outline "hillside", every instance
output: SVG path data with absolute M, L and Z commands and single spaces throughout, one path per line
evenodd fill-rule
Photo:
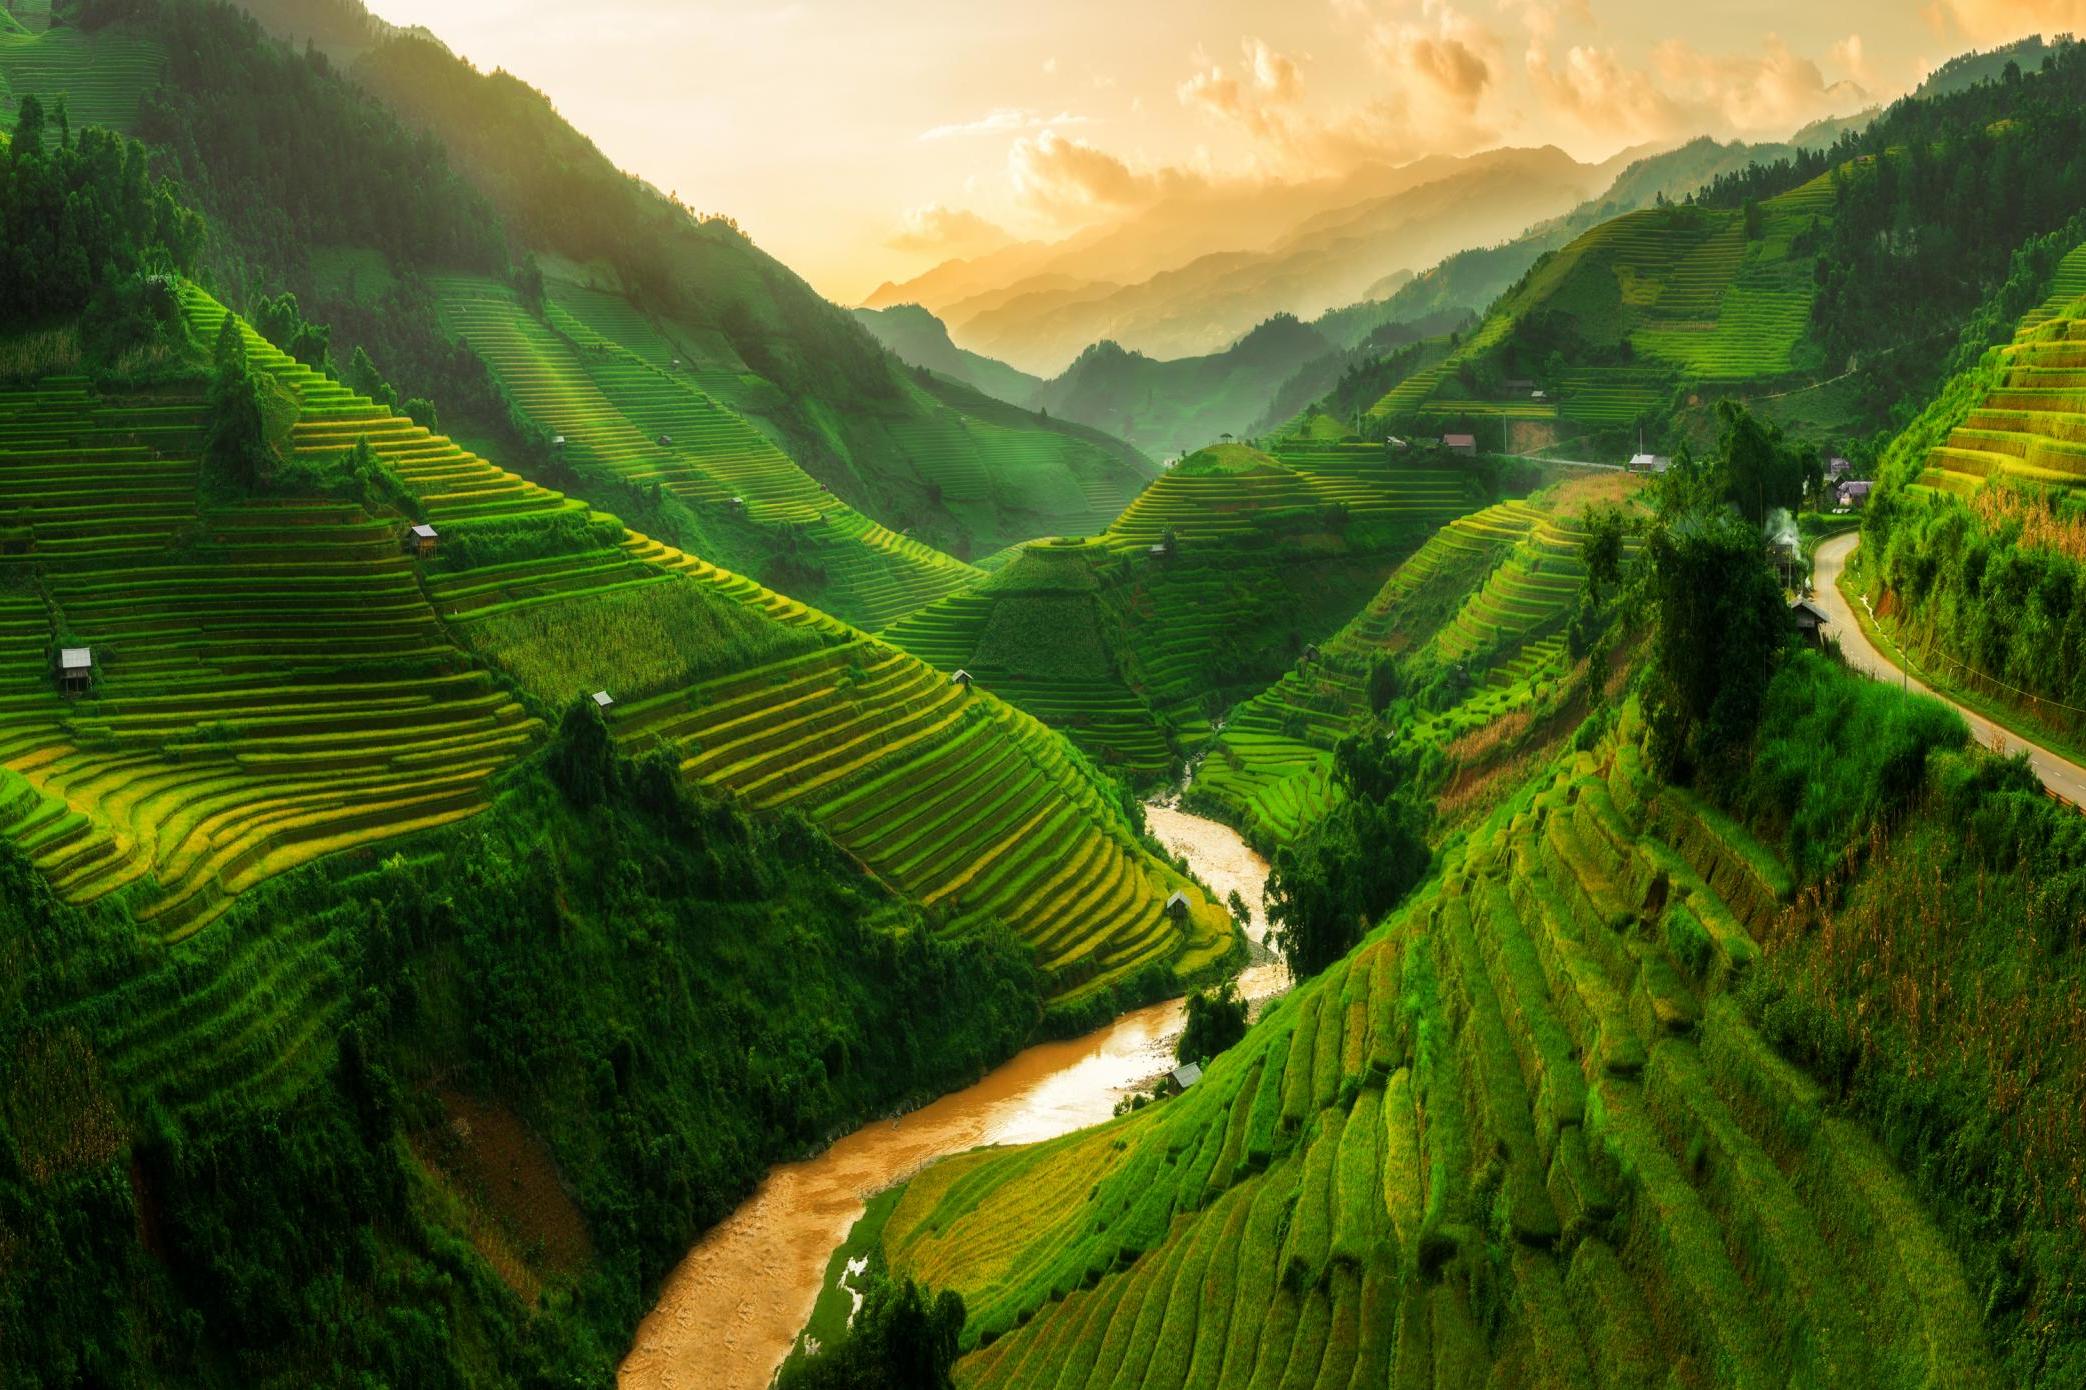
M 1381 448 L 1297 444 L 1272 455 L 1232 444 L 1192 454 L 1146 490 L 1108 530 L 1093 538 L 1034 542 L 980 586 L 935 603 L 886 630 L 888 640 L 947 671 L 961 669 L 1070 737 L 1096 759 L 1141 785 L 1159 778 L 1210 735 L 1210 722 L 1232 701 L 1261 687 L 1346 620 L 1397 562 L 1438 526 L 1480 505 L 1483 482 L 1467 471 L 1387 460 Z
M 1282 1001 L 1187 1094 L 1045 1146 L 982 1150 L 938 1165 L 909 1184 L 875 1239 L 893 1269 L 957 1291 L 966 1299 L 964 1383 L 1031 1385 L 1068 1372 L 1090 1384 L 2055 1384 L 2032 1368 L 2075 1364 L 2077 1341 L 1977 1295 L 2013 1220 L 1985 1222 L 1953 1178 L 1920 1166 L 1946 1132 L 1965 1138 L 1991 1105 L 2019 1125 L 2024 1113 L 1984 1088 L 1997 1075 L 1919 1083 L 1930 1097 L 1950 1088 L 1980 1116 L 1914 1132 L 1886 1122 L 1896 1112 L 1895 1082 L 1867 1071 L 1931 1037 L 1904 1005 L 1772 927 L 1791 894 L 1791 873 L 1745 827 L 1646 774 L 1628 720 L 1617 733 L 1534 774 L 1522 792 L 1448 854 L 1437 878 L 1352 955 Z M 1895 877 L 1920 847 L 1947 838 L 1939 790 L 1881 852 L 1885 858 L 1850 886 L 1849 922 L 1867 939 L 1908 889 Z M 1865 1060 L 1850 1078 L 1791 1032 L 1798 1017 L 1835 1035 L 1853 1006 L 1828 992 L 1841 983 L 1890 1015 L 1852 1046 Z M 1981 947 L 1922 949 L 1920 966 L 1959 980 L 1981 969 Z M 1925 909 L 1968 928 L 1980 910 L 1967 896 L 1943 894 Z M 1958 780 L 1957 802 L 2032 802 Z M 2010 902 L 2030 891 L 2026 871 L 2001 871 Z M 2037 835 L 2055 835 L 2065 811 L 2036 816 Z M 2033 1280 L 2063 1277 L 2069 1256 L 2039 1266 Z
M 1657 207 L 1605 221 L 1541 261 L 1491 309 L 1478 329 L 1443 363 L 1406 380 L 1378 402 L 1374 415 L 1395 427 L 1428 428 L 1440 423 L 1520 442 L 1568 439 L 1599 431 L 1627 430 L 1668 410 L 1683 384 L 1713 390 L 1816 371 L 1823 358 L 1806 340 L 1816 286 L 1812 268 L 1822 224 L 1833 214 L 1834 182 L 1822 175 L 1790 193 L 1760 203 L 1753 212 L 1692 206 Z
M 1578 511 L 1602 494 L 1627 495 L 1597 479 L 1552 486 L 1532 499 L 1502 502 L 1449 523 L 1397 569 L 1365 607 L 1305 661 L 1234 710 L 1194 777 L 1188 802 L 1240 827 L 1250 840 L 1269 852 L 1300 837 L 1336 803 L 1332 751 L 1341 738 L 1366 728 L 1397 693 L 1439 686 L 1424 697 L 1439 708 L 1407 712 L 1397 731 L 1401 741 L 1418 748 L 1443 748 L 1509 717 L 1524 726 L 1568 675 L 1565 624 L 1584 587 L 1584 523 Z M 1383 693 L 1372 700 L 1372 683 L 1382 684 Z M 1386 685 L 1380 667 L 1394 674 Z
M 907 364 L 956 379 L 988 395 L 1023 408 L 1032 408 L 1043 380 L 991 358 L 957 347 L 949 337 L 946 326 L 927 309 L 915 304 L 896 304 L 883 308 L 856 308 L 853 315 L 888 349 Z
M 362 346 L 407 395 L 441 397 L 481 435 L 499 436 L 505 414 L 446 357 L 438 311 L 417 277 L 466 270 L 502 278 L 531 251 L 572 269 L 568 278 L 617 293 L 671 342 L 713 396 L 754 422 L 815 479 L 870 517 L 957 551 L 987 552 L 1043 532 L 1091 527 L 1118 509 L 1152 471 L 1135 449 L 1041 419 L 993 420 L 923 389 L 898 360 L 720 217 L 700 218 L 619 172 L 536 93 L 503 74 L 480 76 L 425 34 L 372 23 L 368 42 L 345 46 L 346 70 L 299 62 L 225 7 L 172 0 L 90 7 L 91 30 L 64 28 L 0 45 L 0 72 L 14 90 L 65 96 L 76 123 L 86 114 L 166 146 L 223 235 L 212 244 L 213 269 L 243 307 L 261 291 L 293 290 L 313 323 L 339 326 L 331 347 L 341 362 Z M 939 450 L 973 454 L 986 476 L 981 505 L 944 507 L 914 459 Z M 285 32 L 340 34 L 368 17 L 355 6 L 301 0 L 262 8 Z M 314 116 L 279 147 L 238 140 L 271 102 L 291 102 Z M 329 267 L 366 248 L 383 254 L 359 287 L 329 274 Z

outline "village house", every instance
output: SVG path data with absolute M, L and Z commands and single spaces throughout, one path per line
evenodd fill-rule
M 1807 599 L 1798 598 L 1790 601 L 1789 610 L 1800 637 L 1806 645 L 1815 648 L 1822 645 L 1822 628 L 1829 625 L 1830 619 L 1824 611 Z
M 94 662 L 91 647 L 69 647 L 61 650 L 59 661 L 59 681 L 62 691 L 70 696 L 85 693 L 91 682 L 94 671 Z
M 1477 451 L 1477 443 L 1474 435 L 1465 433 L 1452 433 L 1441 436 L 1441 447 L 1447 450 L 1472 457 Z

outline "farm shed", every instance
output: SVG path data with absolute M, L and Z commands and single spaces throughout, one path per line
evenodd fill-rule
M 1629 459 L 1628 469 L 1633 472 L 1663 473 L 1671 467 L 1671 458 L 1640 451 Z
M 1798 598 L 1790 602 L 1789 609 L 1799 634 L 1807 645 L 1815 647 L 1821 644 L 1821 629 L 1829 624 L 1829 616 L 1807 599 Z
M 1197 1063 L 1186 1063 L 1168 1074 L 1166 1085 L 1169 1092 L 1178 1095 L 1202 1079 L 1202 1069 Z
M 94 669 L 92 650 L 87 647 L 69 647 L 61 650 L 59 661 L 59 679 L 62 690 L 68 694 L 84 693 L 90 683 Z
M 596 707 L 605 712 L 614 705 L 613 697 L 605 690 L 596 690 L 590 697 Z
M 436 528 L 426 523 L 420 523 L 412 526 L 407 533 L 405 545 L 408 552 L 420 558 L 430 558 L 436 553 L 439 537 Z
M 971 686 L 973 679 L 968 671 L 960 669 L 951 675 L 949 684 L 967 689 Z
M 1473 456 L 1477 450 L 1475 435 L 1462 433 L 1444 434 L 1441 439 L 1441 446 L 1450 451 Z
M 1165 915 L 1176 921 L 1185 920 L 1188 915 L 1190 904 L 1184 892 L 1175 889 L 1167 899 L 1164 907 Z

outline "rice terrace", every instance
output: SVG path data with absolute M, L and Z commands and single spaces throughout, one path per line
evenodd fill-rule
M 0 0 L 0 1390 L 1802 1390 L 2086 1387 L 2086 124 L 2086 6 L 2063 0 L 1666 7 L 1611 0 L 751 7 L 408 0 Z

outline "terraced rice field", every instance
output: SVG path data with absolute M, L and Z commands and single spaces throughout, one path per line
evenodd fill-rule
M 1101 765 L 1136 784 L 1165 774 L 1174 754 L 1145 700 L 1132 691 L 1119 667 L 1111 615 L 1100 593 L 1106 554 L 1095 546 L 1046 541 L 1025 548 L 1024 555 L 977 587 L 945 599 L 891 626 L 883 638 L 945 672 L 966 671 L 977 683 L 1065 734 Z
M 410 486 L 452 551 L 479 529 L 583 517 L 588 542 L 535 560 L 464 567 L 405 556 L 401 523 L 327 501 L 258 500 L 211 508 L 196 499 L 203 406 L 196 394 L 105 401 L 74 380 L 0 394 L 0 513 L 12 553 L 0 563 L 0 828 L 75 902 L 128 888 L 135 915 L 169 936 L 195 932 L 247 887 L 310 857 L 466 817 L 485 803 L 488 780 L 541 736 L 540 722 L 464 650 L 489 621 L 519 612 L 600 611 L 662 583 L 683 583 L 792 639 L 768 645 L 781 656 L 614 708 L 616 733 L 634 744 L 678 743 L 689 776 L 733 790 L 758 807 L 796 806 L 819 819 L 874 873 L 946 914 L 954 931 L 997 918 L 1029 940 L 1064 995 L 1156 961 L 1195 970 L 1231 949 L 1227 914 L 1138 845 L 1118 805 L 1059 737 L 991 696 L 953 687 L 942 673 L 804 604 L 623 529 L 615 520 L 509 474 L 291 360 L 246 329 L 250 361 L 291 388 L 303 407 L 291 439 L 298 452 L 336 453 L 363 437 Z M 60 696 L 52 668 L 58 635 L 95 650 L 98 672 L 88 695 Z M 214 338 L 226 311 L 193 289 L 187 309 L 202 340 Z M 1164 897 L 1188 885 L 1195 905 L 1185 929 L 1162 916 Z
M 1194 799 L 1220 811 L 1257 844 L 1270 847 L 1289 842 L 1333 807 L 1337 794 L 1331 779 L 1331 750 L 1369 711 L 1366 683 L 1370 667 L 1379 658 L 1411 649 L 1435 637 L 1433 625 L 1420 615 L 1434 595 L 1447 596 L 1476 586 L 1483 576 L 1550 519 L 1542 512 L 1519 501 L 1498 504 L 1449 523 L 1397 569 L 1363 611 L 1320 647 L 1317 658 L 1303 662 L 1230 715 L 1211 752 L 1196 769 Z
M 1277 443 L 1272 456 L 1282 465 L 1248 472 L 1172 471 L 1144 490 L 1107 531 L 1106 540 L 1124 551 L 1158 544 L 1170 531 L 1184 547 L 1201 540 L 1233 540 L 1290 529 L 1321 529 L 1328 509 L 1340 508 L 1348 522 L 1408 528 L 1421 534 L 1473 509 L 1477 496 L 1473 478 L 1461 469 L 1419 467 L 1390 461 L 1382 444 L 1363 441 L 1318 442 L 1298 440 Z
M 1447 660 L 1471 663 L 1487 672 L 1510 665 L 1532 640 L 1554 634 L 1563 623 L 1586 578 L 1582 551 L 1587 534 L 1576 518 L 1550 517 L 1540 520 L 1435 639 L 1435 650 Z M 1628 543 L 1633 552 L 1637 543 L 1634 537 Z
M 141 96 L 156 83 L 165 55 L 150 40 L 108 29 L 89 34 L 69 27 L 45 30 L 33 25 L 10 32 L 0 25 L 0 129 L 13 130 L 22 96 L 37 95 L 50 117 L 62 96 L 73 131 L 97 124 L 125 131 L 135 128 Z M 54 124 L 46 137 L 53 142 L 58 137 Z
M 2086 484 L 2086 296 L 2086 246 L 2064 258 L 2051 299 L 2025 316 L 2012 341 L 1996 350 L 1996 377 L 1992 386 L 1949 434 L 1945 443 L 1929 452 L 1918 486 L 1968 496 L 1994 477 L 2070 490 Z
M 870 520 L 831 494 L 745 419 L 699 390 L 687 373 L 674 370 L 669 348 L 622 299 L 569 293 L 550 302 L 543 321 L 526 311 L 510 289 L 493 281 L 458 277 L 440 281 L 445 324 L 482 358 L 521 408 L 548 430 L 564 437 L 573 463 L 640 486 L 655 485 L 726 525 L 751 524 L 827 577 L 810 597 L 835 614 L 872 630 L 964 586 L 979 577 L 970 567 Z M 566 301 L 583 307 L 586 318 L 563 307 Z M 613 340 L 595 326 L 620 331 Z
M 1059 995 L 1071 996 L 1156 961 L 1192 971 L 1227 953 L 1233 936 L 1225 912 L 1138 846 L 1118 808 L 1063 742 L 1035 721 L 983 692 L 968 696 L 941 672 L 806 604 L 603 519 L 619 539 L 610 547 L 513 566 L 484 567 L 434 579 L 427 585 L 445 619 L 467 645 L 487 618 L 530 605 L 593 604 L 664 576 L 701 584 L 710 596 L 807 633 L 785 656 L 614 706 L 610 722 L 618 738 L 636 748 L 664 741 L 679 748 L 685 775 L 739 794 L 758 809 L 793 807 L 818 819 L 863 865 L 909 896 L 945 912 L 954 931 L 997 918 L 1034 946 Z M 482 512 L 468 501 L 503 478 L 522 489 L 486 519 L 524 508 L 580 505 L 507 475 L 403 420 L 372 432 L 351 398 L 327 421 L 298 425 L 300 446 L 341 449 L 360 434 L 413 485 L 448 532 Z M 1160 905 L 1176 887 L 1187 887 L 1196 904 L 1186 930 L 1163 918 Z M 256 338 L 248 340 L 253 358 L 297 381 L 304 369 Z
M 204 405 L 196 394 L 103 400 L 76 381 L 0 393 L 0 510 L 33 534 L 33 551 L 0 564 L 18 572 L 4 633 L 9 646 L 6 735 L 0 742 L 8 792 L 0 830 L 28 853 L 66 899 L 82 903 L 129 886 L 135 915 L 169 936 L 195 931 L 251 884 L 321 853 L 466 816 L 484 804 L 486 780 L 525 747 L 539 727 L 516 701 L 449 643 L 401 547 L 399 526 L 330 502 L 252 502 L 204 509 L 195 496 Z M 97 673 L 88 694 L 65 698 L 53 686 L 54 635 L 94 650 Z
M 1540 266 L 1489 313 L 1484 324 L 1443 363 L 1395 387 L 1373 408 L 1371 421 L 1431 426 L 1480 417 L 1530 418 L 1542 406 L 1527 400 L 1477 401 L 1465 399 L 1456 371 L 1508 339 L 1521 316 L 1551 310 L 1573 314 L 1589 341 L 1628 343 L 1635 365 L 1582 367 L 1570 372 L 1548 409 L 1557 418 L 1595 428 L 1626 427 L 1687 383 L 1731 383 L 1783 377 L 1805 366 L 1804 343 L 1815 295 L 1810 258 L 1794 249 L 1796 240 L 1813 222 L 1833 215 L 1831 174 L 1761 204 L 1760 235 L 1748 240 L 1742 211 L 1690 207 L 1645 209 L 1599 224 Z
M 1232 947 L 1228 916 L 1203 893 L 1141 850 L 1120 808 L 1059 736 L 986 691 L 966 689 L 911 655 L 859 635 L 793 657 L 615 708 L 611 723 L 618 739 L 637 748 L 663 741 L 679 751 L 686 775 L 730 789 L 758 808 L 794 807 L 813 817 L 865 866 L 908 896 L 947 913 L 952 931 L 1001 919 L 1034 946 L 1056 996 L 1069 997 L 1147 965 L 1177 962 L 1187 971 L 1212 963 Z M 1163 916 L 1163 902 L 1175 888 L 1186 888 L 1195 904 L 1186 932 Z
M 1320 1387 L 1785 1385 L 1983 1387 L 1996 1384 L 1980 1332 L 1981 1306 L 1937 1229 L 1870 1134 L 1833 1113 L 1826 1090 L 1778 1056 L 1738 1007 L 1731 989 L 1761 965 L 1755 938 L 1790 890 L 1783 868 L 1723 818 L 1648 780 L 1630 741 L 1563 761 L 1458 848 L 1433 884 L 1351 955 L 1280 1002 L 1185 1095 L 1046 1145 L 982 1150 L 931 1166 L 908 1185 L 880 1236 L 892 1268 L 962 1294 L 970 1315 L 957 1379 L 967 1387 Z

